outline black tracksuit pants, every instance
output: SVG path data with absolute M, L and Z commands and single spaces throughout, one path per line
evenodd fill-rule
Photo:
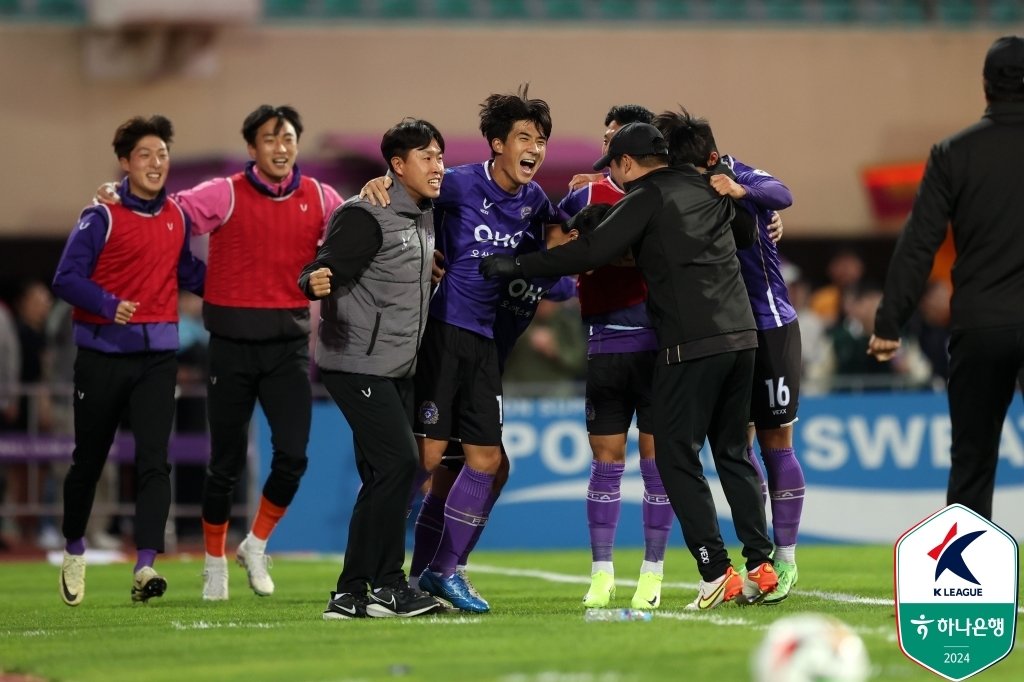
M 418 450 L 413 431 L 413 383 L 411 379 L 397 379 L 332 371 L 322 371 L 322 381 L 344 415 L 353 432 L 355 461 L 362 484 L 353 507 L 343 567 L 337 582 L 337 593 L 365 594 L 367 586 L 384 587 L 404 578 L 403 566 L 405 555 L 405 526 L 409 493 L 418 465 Z
M 312 395 L 309 377 L 308 341 L 305 337 L 281 341 L 247 342 L 211 336 L 209 348 L 208 412 L 211 444 L 211 456 L 204 487 L 202 507 L 203 520 L 214 525 L 228 522 L 235 488 L 244 471 L 247 460 L 250 425 L 257 398 L 264 410 L 271 432 L 272 456 L 271 469 L 263 489 L 263 495 L 273 504 L 285 508 L 292 502 L 308 463 L 306 451 L 311 423 Z
M 767 534 L 765 512 L 757 476 L 746 455 L 748 425 L 755 353 L 753 349 L 724 353 L 669 365 L 660 362 L 655 368 L 653 398 L 656 463 L 670 501 L 681 525 L 685 542 L 697 562 L 700 574 L 706 582 L 722 577 L 730 563 L 721 535 L 715 505 L 698 456 L 707 437 L 722 486 L 732 511 L 732 517 L 748 568 L 769 560 L 773 545 Z
M 91 513 L 96 487 L 123 413 L 127 409 L 135 444 L 136 494 L 135 541 L 138 548 L 163 551 L 165 529 L 171 498 L 168 457 L 168 444 L 174 416 L 177 361 L 174 351 L 149 352 L 115 355 L 79 348 L 74 367 L 74 406 L 75 446 L 72 465 L 64 481 L 64 503 L 63 534 L 69 541 L 83 537 Z
M 947 504 L 960 503 L 991 520 L 1000 437 L 1008 409 L 1013 399 L 1016 382 L 1024 360 L 1024 327 L 960 331 L 952 333 L 950 343 L 950 376 L 948 384 L 948 397 L 952 430 L 951 467 L 947 491 Z

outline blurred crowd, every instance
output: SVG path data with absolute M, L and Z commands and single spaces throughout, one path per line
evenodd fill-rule
M 72 336 L 71 306 L 53 296 L 49 286 L 41 280 L 32 279 L 15 283 L 0 301 L 0 436 L 68 436 L 73 434 L 72 388 L 75 347 Z M 59 530 L 60 516 L 49 512 L 59 508 L 62 493 L 60 484 L 71 461 L 40 459 L 29 462 L 0 459 L 0 551 L 32 546 L 42 549 L 59 549 L 65 544 Z M 201 320 L 202 299 L 183 291 L 179 301 L 180 339 L 176 427 L 179 432 L 204 432 L 206 428 L 204 389 L 208 334 Z M 97 490 L 96 509 L 90 522 L 88 537 L 91 548 L 120 550 L 123 536 L 130 535 L 130 514 L 123 517 L 112 512 L 119 500 L 130 494 L 131 476 L 120 476 L 119 466 L 106 467 Z M 179 467 L 176 473 L 176 494 L 178 503 L 197 503 L 200 498 L 203 472 L 201 467 Z

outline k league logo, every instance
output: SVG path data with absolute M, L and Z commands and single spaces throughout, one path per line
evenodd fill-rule
M 1013 538 L 995 524 L 962 505 L 955 504 L 942 509 L 907 531 L 897 542 L 895 548 L 895 587 L 899 644 L 906 657 L 948 680 L 963 680 L 998 662 L 1009 654 L 1014 642 L 1018 588 L 1018 548 Z

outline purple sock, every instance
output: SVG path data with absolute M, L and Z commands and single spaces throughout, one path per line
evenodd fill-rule
M 65 550 L 68 554 L 81 556 L 86 552 L 85 538 L 81 537 L 74 540 L 67 540 Z
M 645 490 L 642 503 L 642 509 L 645 545 L 645 561 L 659 562 L 664 560 L 666 547 L 673 520 L 674 514 L 654 459 L 640 459 L 640 468 Z
M 792 448 L 762 450 L 767 471 L 770 493 L 774 542 L 776 546 L 787 546 L 796 544 L 805 491 L 805 481 L 802 469 Z
M 768 487 L 764 471 L 762 469 L 759 459 L 752 446 L 748 446 L 747 451 L 747 457 L 754 469 L 760 482 L 762 501 L 763 505 L 767 503 L 768 495 Z
M 459 559 L 458 564 L 464 566 L 468 563 L 468 557 L 475 547 L 489 518 L 489 515 L 499 495 L 492 491 L 485 504 L 482 516 L 482 521 L 477 527 L 469 544 Z
M 135 573 L 144 567 L 152 567 L 155 561 L 157 550 L 151 549 L 137 549 L 137 560 L 134 569 Z
M 414 545 L 410 567 L 410 576 L 418 577 L 433 558 L 439 545 L 444 525 L 444 515 L 445 501 L 428 492 L 424 498 L 415 524 L 414 535 Z
M 621 500 L 620 486 L 625 466 L 623 463 L 613 463 L 593 461 L 587 495 L 587 514 L 593 561 L 612 561 L 615 534 L 620 516 Z
M 472 540 L 476 529 L 484 521 L 484 510 L 492 490 L 494 475 L 473 470 L 468 465 L 463 467 L 449 493 L 444 510 L 444 528 L 438 549 L 429 567 L 433 571 L 447 577 L 454 573 L 459 560 Z

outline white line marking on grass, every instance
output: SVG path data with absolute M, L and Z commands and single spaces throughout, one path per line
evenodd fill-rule
M 196 630 L 219 629 L 223 628 L 232 629 L 271 629 L 280 627 L 280 624 L 262 623 L 245 623 L 229 622 L 225 623 L 201 621 L 195 621 L 191 623 L 183 623 L 179 621 L 171 621 L 171 628 L 178 630 Z
M 590 579 L 586 576 L 556 573 L 532 569 L 521 569 L 484 565 L 472 564 L 469 568 L 474 572 L 498 574 L 513 577 L 534 578 L 550 582 L 574 584 L 590 584 Z M 794 590 L 793 594 L 815 597 L 827 601 L 852 604 L 876 606 L 893 606 L 895 602 L 891 599 L 875 598 L 835 592 Z M 683 582 L 664 582 L 662 586 L 675 589 L 698 589 L 697 583 Z M 636 584 L 636 580 L 622 579 L 616 579 L 616 585 L 630 587 Z
M 677 612 L 665 611 L 657 611 L 652 614 L 655 618 L 685 621 L 704 622 L 724 626 L 738 626 L 759 628 L 764 626 L 759 626 L 747 619 L 740 617 L 726 616 L 712 613 L 697 611 L 681 611 Z
M 610 671 L 601 673 L 549 671 L 543 671 L 536 673 L 513 673 L 505 675 L 499 678 L 502 682 L 618 682 L 623 679 L 619 673 Z M 636 679 L 632 676 L 625 679 Z

